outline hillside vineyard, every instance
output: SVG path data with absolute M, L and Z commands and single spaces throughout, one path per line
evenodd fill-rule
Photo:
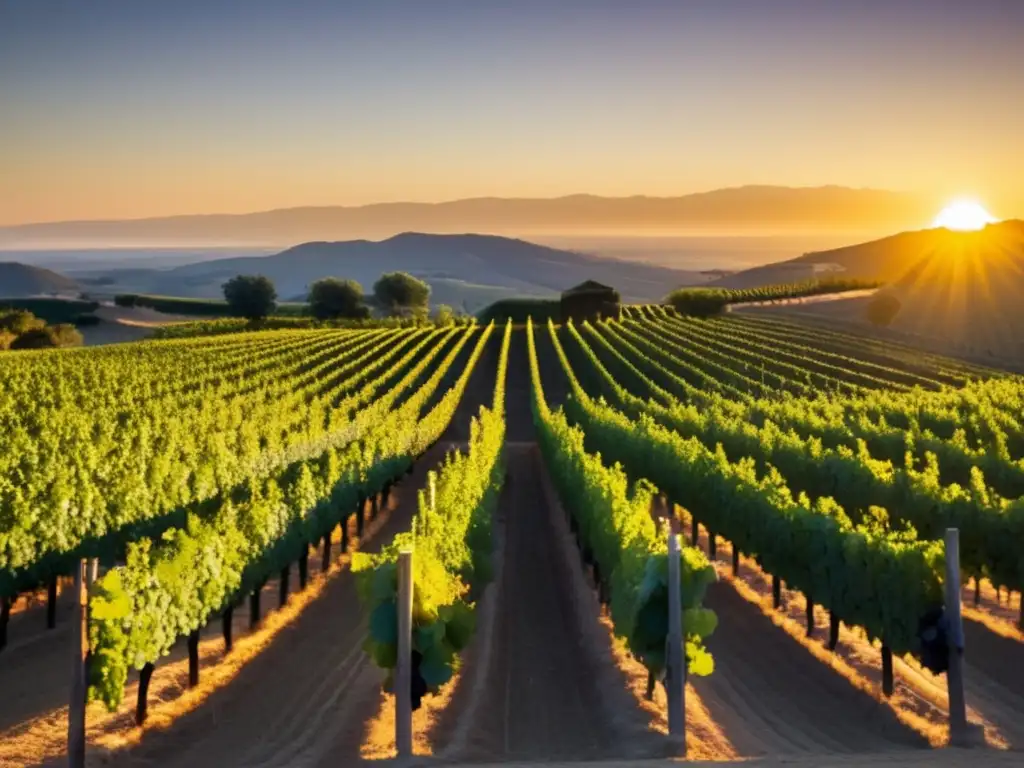
M 696 677 L 728 675 L 737 646 L 714 641 L 742 616 L 722 597 L 717 547 L 728 547 L 735 579 L 743 563 L 771 584 L 773 605 L 782 611 L 783 593 L 804 596 L 808 635 L 815 630 L 815 610 L 828 612 L 828 649 L 836 649 L 842 627 L 881 649 L 885 694 L 893 691 L 892 658 L 921 655 L 921 620 L 944 603 L 943 532 L 958 527 L 962 574 L 975 585 L 977 611 L 1012 637 L 1024 615 L 1009 613 L 1024 583 L 1024 382 L 1021 378 L 905 347 L 782 320 L 732 316 L 693 320 L 660 306 L 631 306 L 618 321 L 345 330 L 285 330 L 9 355 L 0 371 L 0 643 L 7 645 L 13 606 L 25 595 L 46 589 L 50 603 L 82 559 L 98 559 L 99 575 L 89 587 L 89 696 L 116 712 L 139 671 L 137 720 L 145 720 L 147 681 L 183 640 L 189 644 L 189 685 L 198 685 L 198 644 L 205 627 L 221 621 L 226 651 L 231 650 L 235 608 L 249 602 L 250 629 L 262 620 L 260 594 L 273 582 L 285 602 L 294 565 L 300 590 L 307 586 L 310 555 L 320 552 L 322 574 L 342 555 L 359 594 L 361 662 L 379 668 L 389 691 L 397 656 L 397 560 L 401 548 L 414 550 L 414 706 L 493 657 L 509 668 L 481 668 L 478 708 L 456 695 L 449 705 L 462 716 L 491 702 L 493 678 L 517 686 L 515 660 L 565 653 L 568 660 L 539 667 L 541 689 L 514 689 L 507 707 L 527 709 L 530 695 L 557 700 L 556 687 L 574 686 L 584 714 L 599 675 L 569 669 L 584 652 L 561 646 L 578 630 L 553 602 L 582 571 L 611 630 L 646 675 L 649 696 L 665 672 L 668 529 L 684 533 L 682 577 L 687 668 Z M 543 747 L 536 722 L 479 748 L 489 757 L 527 756 Z M 560 745 L 573 754 L 616 755 L 598 721 L 584 743 Z M 395 518 L 381 546 L 361 552 L 385 509 Z M 562 525 L 578 556 L 553 567 Z M 519 596 L 534 575 L 555 597 Z M 491 616 L 480 611 L 488 589 L 499 595 Z M 21 651 L 13 646 L 0 656 L 0 684 L 5 662 Z M 296 668 L 316 661 L 295 655 Z

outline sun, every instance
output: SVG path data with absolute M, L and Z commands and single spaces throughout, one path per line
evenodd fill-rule
M 933 227 L 962 231 L 982 230 L 986 225 L 998 221 L 979 202 L 972 200 L 956 200 L 947 205 L 938 215 L 933 222 Z

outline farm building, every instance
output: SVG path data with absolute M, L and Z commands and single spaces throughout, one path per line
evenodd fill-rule
M 570 319 L 574 321 L 591 320 L 606 318 L 619 318 L 621 309 L 620 296 L 616 289 L 591 280 L 588 280 L 562 293 L 560 303 L 561 315 L 563 322 Z

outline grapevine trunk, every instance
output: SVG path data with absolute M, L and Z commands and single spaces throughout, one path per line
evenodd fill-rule
M 136 711 L 136 723 L 139 727 L 144 724 L 148 715 L 148 689 L 155 665 L 151 663 L 146 663 L 140 673 Z
M 199 643 L 200 637 L 199 630 L 195 630 L 188 636 L 189 676 L 189 688 L 198 687 L 200 674 Z
M 222 631 L 225 647 L 225 653 L 230 652 L 233 647 L 233 627 L 232 623 L 233 617 L 233 606 L 229 606 L 224 610 L 222 618 Z

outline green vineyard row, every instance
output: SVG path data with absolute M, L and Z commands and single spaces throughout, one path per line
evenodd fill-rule
M 825 448 L 818 438 L 804 438 L 769 421 L 757 424 L 729 410 L 708 403 L 699 407 L 643 401 L 618 384 L 576 328 L 569 324 L 567 331 L 605 383 L 604 392 L 610 392 L 615 406 L 633 418 L 645 415 L 678 435 L 699 440 L 708 450 L 720 450 L 733 462 L 751 459 L 758 477 L 777 471 L 794 497 L 805 493 L 813 503 L 824 498 L 835 500 L 852 523 L 880 525 L 891 531 L 914 530 L 922 539 L 941 539 L 947 526 L 961 529 L 961 561 L 965 574 L 987 577 L 997 585 L 1019 590 L 1024 584 L 1024 573 L 1016 544 L 1024 534 L 1024 500 L 1006 501 L 988 491 L 982 470 L 967 464 L 967 484 L 942 485 L 938 455 L 927 451 L 922 469 L 872 458 L 863 440 L 850 438 L 853 447 Z M 592 337 L 604 341 L 593 328 L 588 327 Z M 807 400 L 790 401 L 791 409 Z
M 532 404 L 542 454 L 557 490 L 584 547 L 584 559 L 593 563 L 602 602 L 609 603 L 616 634 L 625 638 L 632 653 L 646 666 L 653 679 L 664 673 L 668 619 L 668 571 L 666 535 L 658 530 L 651 513 L 651 501 L 657 489 L 645 482 L 631 484 L 621 468 L 604 466 L 601 456 L 586 452 L 583 431 L 570 425 L 561 411 L 552 411 L 546 401 L 538 363 L 532 323 L 527 324 L 527 335 L 532 384 Z M 680 579 L 688 672 L 701 676 L 711 674 L 714 660 L 703 644 L 717 626 L 717 615 L 701 606 L 708 585 L 715 580 L 715 573 L 702 552 L 693 548 L 683 548 Z
M 373 661 L 388 673 L 386 684 L 390 689 L 398 656 L 398 556 L 402 550 L 412 551 L 413 575 L 412 649 L 419 657 L 414 673 L 423 682 L 423 692 L 434 693 L 452 677 L 458 665 L 458 653 L 467 645 L 473 631 L 476 599 L 491 576 L 492 526 L 504 478 L 505 384 L 512 324 L 507 321 L 499 357 L 495 389 L 490 409 L 483 407 L 471 424 L 469 443 L 465 451 L 451 450 L 438 471 L 429 473 L 429 491 L 421 490 L 411 530 L 400 534 L 378 555 L 354 554 L 353 571 L 358 575 L 361 601 L 369 618 L 368 652 Z
M 176 641 L 197 631 L 215 614 L 229 609 L 245 594 L 259 591 L 268 578 L 294 562 L 304 563 L 309 546 L 325 538 L 361 505 L 361 500 L 380 493 L 411 467 L 412 460 L 437 440 L 448 425 L 493 328 L 466 330 L 431 373 L 431 362 L 447 345 L 438 343 L 389 390 L 361 409 L 354 419 L 362 428 L 356 438 L 341 445 L 326 445 L 318 454 L 303 457 L 274 473 L 257 478 L 202 513 L 190 514 L 185 525 L 165 531 L 159 540 L 141 538 L 129 544 L 125 564 L 110 571 L 92 587 L 89 623 L 90 695 L 115 709 L 121 700 L 129 668 L 142 669 L 164 657 Z M 476 332 L 480 336 L 456 383 L 428 413 L 422 412 L 464 347 Z
M 454 340 L 454 330 L 437 334 L 377 335 L 366 338 L 332 334 L 328 339 L 306 336 L 315 346 L 310 357 L 264 369 L 262 376 L 240 375 L 213 389 L 201 388 L 192 393 L 180 392 L 148 401 L 141 399 L 86 409 L 59 408 L 37 414 L 37 424 L 7 433 L 4 439 L 12 464 L 3 470 L 0 507 L 11 524 L 0 531 L 0 595 L 10 595 L 68 571 L 80 556 L 117 560 L 127 542 L 183 520 L 184 511 L 202 503 L 216 503 L 219 495 L 303 458 L 352 441 L 368 423 L 353 414 L 382 395 L 409 370 Z M 182 361 L 170 354 L 162 369 L 167 378 Z M 288 353 L 301 357 L 306 344 Z M 145 353 L 159 357 L 159 349 Z

